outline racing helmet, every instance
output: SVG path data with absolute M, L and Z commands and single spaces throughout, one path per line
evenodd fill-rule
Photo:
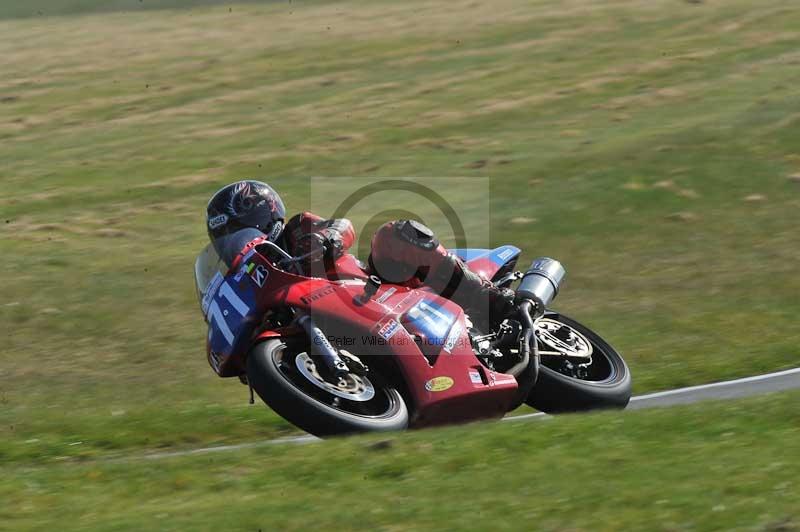
M 275 242 L 281 235 L 285 219 L 285 207 L 279 195 L 268 185 L 262 182 L 253 180 L 244 180 L 227 185 L 215 193 L 209 201 L 207 208 L 207 227 L 210 240 L 221 256 L 221 243 L 226 236 L 245 228 L 257 229 L 266 235 L 270 241 Z

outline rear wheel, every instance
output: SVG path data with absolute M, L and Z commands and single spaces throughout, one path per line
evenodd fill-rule
M 386 384 L 377 374 L 369 373 L 365 375 L 349 374 L 336 382 L 331 378 L 327 378 L 321 361 L 316 360 L 301 347 L 289 345 L 281 340 L 270 340 L 255 346 L 248 357 L 247 365 L 248 379 L 251 385 L 265 403 L 287 420 L 310 433 L 319 436 L 328 436 L 356 432 L 404 430 L 408 423 L 408 410 L 399 392 Z
M 615 349 L 594 332 L 576 321 L 558 313 L 547 312 L 544 317 L 536 322 L 536 340 L 541 359 L 538 381 L 525 402 L 536 409 L 550 413 L 571 412 L 605 408 L 625 408 L 631 398 L 631 375 L 626 363 Z

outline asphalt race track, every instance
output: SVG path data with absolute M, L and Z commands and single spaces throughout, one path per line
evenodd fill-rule
M 779 372 L 721 382 L 695 386 L 637 396 L 631 399 L 628 409 L 637 409 L 665 407 L 711 400 L 725 400 L 800 388 L 800 367 Z M 311 443 L 320 439 L 310 435 L 291 437 L 232 445 L 201 448 L 189 450 L 148 454 L 140 456 L 141 459 L 156 459 L 240 450 L 272 445 L 299 444 Z M 541 412 L 503 418 L 503 422 L 542 419 L 550 417 Z M 130 460 L 132 456 L 120 460 Z
M 721 382 L 683 388 L 632 397 L 627 409 L 639 409 L 663 407 L 694 403 L 709 400 L 724 400 L 782 391 L 784 390 L 800 388 L 800 368 L 796 368 L 779 372 Z M 543 413 L 535 413 L 504 418 L 503 421 L 514 421 L 526 419 L 546 417 Z

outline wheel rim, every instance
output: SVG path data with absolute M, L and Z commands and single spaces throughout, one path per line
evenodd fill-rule
M 352 401 L 361 402 L 368 401 L 374 398 L 375 394 L 374 386 L 366 376 L 360 376 L 351 373 L 341 378 L 339 383 L 336 385 L 325 380 L 319 373 L 313 360 L 307 353 L 303 352 L 298 354 L 295 359 L 295 363 L 298 370 L 310 383 L 335 396 Z
M 293 387 L 308 397 L 328 407 L 350 415 L 368 418 L 386 418 L 394 414 L 399 408 L 395 391 L 374 384 L 368 377 L 349 374 L 344 377 L 345 384 L 341 387 L 324 379 L 317 368 L 319 361 L 315 361 L 314 357 L 305 352 L 293 354 L 288 352 L 285 347 L 275 351 L 271 360 L 283 379 Z
M 555 315 L 542 318 L 536 322 L 536 338 L 542 366 L 554 371 L 567 378 L 599 384 L 611 382 L 616 380 L 618 373 L 616 365 L 609 354 L 605 345 L 589 330 L 564 321 Z
M 537 339 L 552 351 L 546 351 L 540 350 L 541 354 L 547 353 L 574 358 L 583 358 L 591 360 L 591 356 L 593 352 L 593 347 L 590 341 L 576 329 L 565 324 L 549 318 L 542 318 L 536 321 L 536 333 Z

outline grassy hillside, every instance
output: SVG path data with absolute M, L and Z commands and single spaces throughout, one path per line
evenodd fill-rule
M 1 460 L 46 461 L 59 456 L 252 440 L 293 430 L 264 408 L 246 407 L 246 388 L 214 377 L 203 356 L 204 330 L 191 281 L 192 258 L 205 243 L 203 208 L 212 191 L 235 178 L 260 176 L 276 186 L 294 211 L 309 205 L 308 176 L 470 176 L 491 178 L 491 212 L 475 211 L 474 218 L 491 222 L 489 244 L 516 243 L 525 248 L 525 260 L 544 254 L 561 258 L 570 272 L 557 308 L 595 327 L 630 360 L 637 393 L 793 367 L 798 358 L 800 157 L 799 142 L 800 14 L 792 0 L 679 2 L 674 0 L 438 2 L 422 0 L 397 3 L 366 2 L 242 4 L 191 9 L 0 20 L 0 315 L 0 401 Z
M 182 9 L 195 7 L 210 6 L 229 9 L 244 3 L 277 3 L 277 0 L 246 0 L 242 1 L 222 0 L 28 0 L 24 2 L 7 1 L 0 4 L 0 19 L 7 18 L 25 18 L 80 15 L 94 13 L 121 12 L 141 12 L 166 9 Z
M 342 530 L 459 530 L 628 531 L 722 530 L 793 531 L 800 525 L 797 457 L 800 452 L 800 395 L 795 392 L 754 399 L 660 410 L 564 417 L 541 422 L 488 424 L 379 437 L 365 437 L 288 447 L 263 447 L 252 450 L 153 460 L 65 462 L 9 470 L 0 484 L 0 522 L 13 530 L 51 530 L 54 522 L 63 530 L 215 530 L 238 531 L 331 529 Z

